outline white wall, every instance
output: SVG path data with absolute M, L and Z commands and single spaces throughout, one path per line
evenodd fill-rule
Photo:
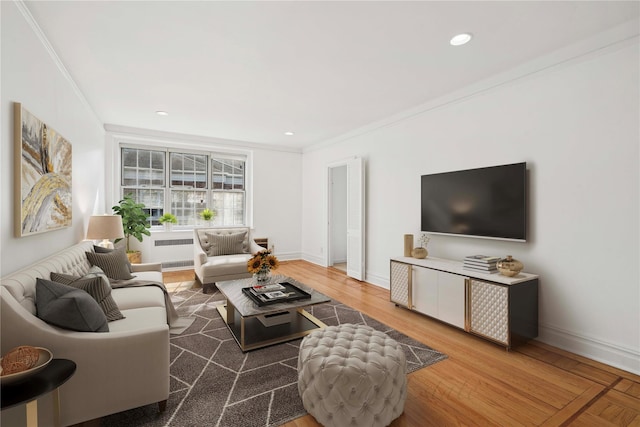
M 303 159 L 303 257 L 314 262 L 326 264 L 323 251 L 325 217 L 317 205 L 326 193 L 324 180 L 326 165 L 355 154 L 367 158 L 367 199 L 366 280 L 388 288 L 390 257 L 403 255 L 403 234 L 420 232 L 420 175 L 425 174 L 525 161 L 528 165 L 530 184 L 530 223 L 528 243 L 520 243 L 434 235 L 429 245 L 429 256 L 454 259 L 477 253 L 503 256 L 510 253 L 525 264 L 525 271 L 540 274 L 540 340 L 640 374 L 639 213 L 639 70 L 637 28 L 634 37 L 609 46 L 594 42 L 591 53 L 585 43 L 550 57 L 474 87 L 406 114 L 305 151 Z
M 119 143 L 123 142 L 144 145 L 180 147 L 191 150 L 240 152 L 247 155 L 247 180 L 251 188 L 251 193 L 247 195 L 254 200 L 251 210 L 253 237 L 268 238 L 270 247 L 280 260 L 301 259 L 301 230 L 302 152 L 281 147 L 265 147 L 260 145 L 220 139 L 131 128 L 107 124 L 107 140 L 108 162 L 112 165 L 107 172 L 108 206 L 112 206 L 117 203 L 119 196 L 119 183 L 117 179 L 119 164 Z M 131 238 L 132 249 L 141 250 L 143 262 L 167 261 L 161 253 L 149 253 L 150 243 L 143 240 L 142 244 Z M 186 254 L 193 258 L 193 247 L 182 247 L 177 250 L 180 258 L 175 261 L 182 261 Z M 171 238 L 184 238 L 185 234 L 176 227 Z
M 79 241 L 84 238 L 88 219 L 96 207 L 101 214 L 104 206 L 104 131 L 101 124 L 70 81 L 60 69 L 30 23 L 20 10 L 25 6 L 11 2 L 0 2 L 1 14 L 1 92 L 0 197 L 1 275 L 5 275 Z M 20 238 L 14 237 L 13 134 L 13 102 L 19 102 L 29 111 L 64 136 L 72 145 L 73 166 L 72 185 L 73 210 L 71 227 L 63 229 Z

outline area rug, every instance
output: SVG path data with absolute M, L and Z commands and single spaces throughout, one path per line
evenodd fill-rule
M 217 291 L 212 294 L 204 294 L 199 290 L 180 290 L 171 296 L 179 315 L 195 317 L 194 323 L 180 335 L 171 335 L 170 394 L 165 412 L 159 414 L 157 404 L 149 405 L 102 418 L 101 427 L 162 426 L 275 427 L 306 414 L 297 390 L 297 359 L 301 339 L 244 353 L 240 350 L 217 311 L 215 306 L 224 302 L 222 295 Z M 327 303 L 311 307 L 307 310 L 328 325 L 335 325 L 348 323 L 368 325 L 387 334 L 403 345 L 407 359 L 408 373 L 443 360 L 447 356 L 424 345 L 356 310 L 335 300 Z

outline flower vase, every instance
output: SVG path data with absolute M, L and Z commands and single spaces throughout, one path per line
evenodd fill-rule
M 257 282 L 260 283 L 264 283 L 268 282 L 271 276 L 271 273 L 269 269 L 262 269 L 253 275 L 255 276 Z

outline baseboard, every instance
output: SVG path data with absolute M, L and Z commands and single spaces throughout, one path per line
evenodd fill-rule
M 313 255 L 306 253 L 302 253 L 300 259 L 304 260 L 323 267 L 327 267 L 324 258 Z
M 278 259 L 278 260 L 283 261 L 297 260 L 301 259 L 301 256 L 299 252 L 288 252 L 280 253 L 282 252 L 278 252 L 274 254 Z
M 635 374 L 640 376 L 640 351 L 636 349 L 625 348 L 614 344 L 605 342 L 594 338 L 584 336 L 552 326 L 540 324 L 538 340 L 544 343 L 588 358 Z
M 388 276 L 382 276 L 370 273 L 367 272 L 365 278 L 366 282 L 374 285 L 388 290 L 390 289 L 389 280 Z

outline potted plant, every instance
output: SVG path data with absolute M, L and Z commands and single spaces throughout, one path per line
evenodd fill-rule
M 129 194 L 119 201 L 119 205 L 113 206 L 112 208 L 114 212 L 122 217 L 123 229 L 126 241 L 126 252 L 131 263 L 141 263 L 141 255 L 140 251 L 131 251 L 129 241 L 131 236 L 135 237 L 138 241 L 142 242 L 144 235 L 150 236 L 150 229 L 149 215 L 144 210 L 145 205 L 134 201 Z M 116 243 L 123 239 L 118 239 L 114 241 Z
M 167 231 L 171 231 L 172 227 L 173 224 L 177 224 L 178 221 L 176 216 L 170 213 L 165 213 L 160 217 L 158 221 L 165 226 L 165 230 Z
M 217 211 L 213 210 L 208 209 L 210 208 L 205 208 L 204 210 L 200 212 L 200 217 L 209 225 L 215 216 Z
M 279 261 L 271 252 L 271 250 L 266 249 L 253 254 L 252 258 L 247 263 L 247 268 L 249 272 L 254 274 L 254 276 L 258 282 L 265 282 L 269 280 L 271 269 L 277 269 L 279 265 Z

